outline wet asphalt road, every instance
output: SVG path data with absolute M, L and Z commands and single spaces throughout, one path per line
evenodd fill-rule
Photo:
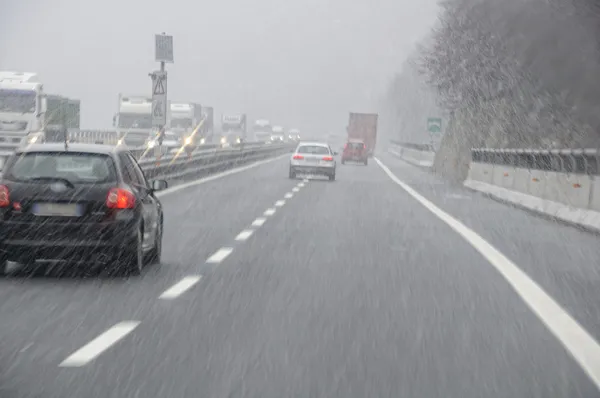
M 368 166 L 338 164 L 338 181 L 287 179 L 287 160 L 281 159 L 161 197 L 166 212 L 162 265 L 148 268 L 141 277 L 117 279 L 70 277 L 9 278 L 0 281 L 0 398 L 108 397 L 196 397 L 227 398 L 338 397 L 342 398 L 397 397 L 599 397 L 600 393 L 562 344 L 479 252 L 389 178 L 373 160 Z M 600 338 L 599 273 L 600 246 L 598 237 L 512 208 L 440 180 L 383 152 L 378 157 L 397 177 L 487 240 L 530 276 L 596 339 Z M 66 358 L 100 336 L 93 347 L 108 346 L 82 366 L 59 367 Z M 198 282 L 172 299 L 159 298 L 165 291 L 188 276 Z M 116 325 L 129 326 L 128 332 L 109 346 L 107 342 Z

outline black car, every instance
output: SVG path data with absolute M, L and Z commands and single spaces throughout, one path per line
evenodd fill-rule
M 163 213 L 161 205 L 154 192 L 167 188 L 167 181 L 157 180 L 149 185 L 134 157 L 123 147 L 88 144 L 35 144 L 16 151 L 7 161 L 0 182 L 0 272 L 5 274 L 7 261 L 13 261 L 29 266 L 37 260 L 60 260 L 70 262 L 104 263 L 110 270 L 139 274 L 145 264 L 160 263 L 163 226 Z

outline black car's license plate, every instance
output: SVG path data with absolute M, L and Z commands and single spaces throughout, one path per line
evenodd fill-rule
M 73 217 L 77 217 L 82 215 L 82 209 L 81 205 L 77 204 L 50 203 L 35 203 L 32 207 L 32 214 L 39 216 L 52 216 Z

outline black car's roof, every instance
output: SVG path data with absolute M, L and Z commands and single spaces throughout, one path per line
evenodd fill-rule
M 92 144 L 70 143 L 65 151 L 65 143 L 45 143 L 41 144 L 31 144 L 26 147 L 17 149 L 15 153 L 45 152 L 51 152 L 55 153 L 60 152 L 70 152 L 98 154 L 104 154 L 108 155 L 128 151 L 127 147 L 98 144 Z

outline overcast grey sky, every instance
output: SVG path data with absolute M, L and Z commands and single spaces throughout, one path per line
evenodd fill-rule
M 247 113 L 251 119 L 263 117 L 284 125 L 318 133 L 344 129 L 348 112 L 373 110 L 388 81 L 418 40 L 428 32 L 436 18 L 436 0 L 221 0 L 213 1 L 169 0 L 0 0 L 0 69 L 39 72 L 48 93 L 72 96 L 82 100 L 82 126 L 89 128 L 109 128 L 116 108 L 118 93 L 150 93 L 150 80 L 147 74 L 158 66 L 154 61 L 154 34 L 164 31 L 174 36 L 175 64 L 167 66 L 169 74 L 169 98 L 215 106 L 216 115 L 226 112 Z

